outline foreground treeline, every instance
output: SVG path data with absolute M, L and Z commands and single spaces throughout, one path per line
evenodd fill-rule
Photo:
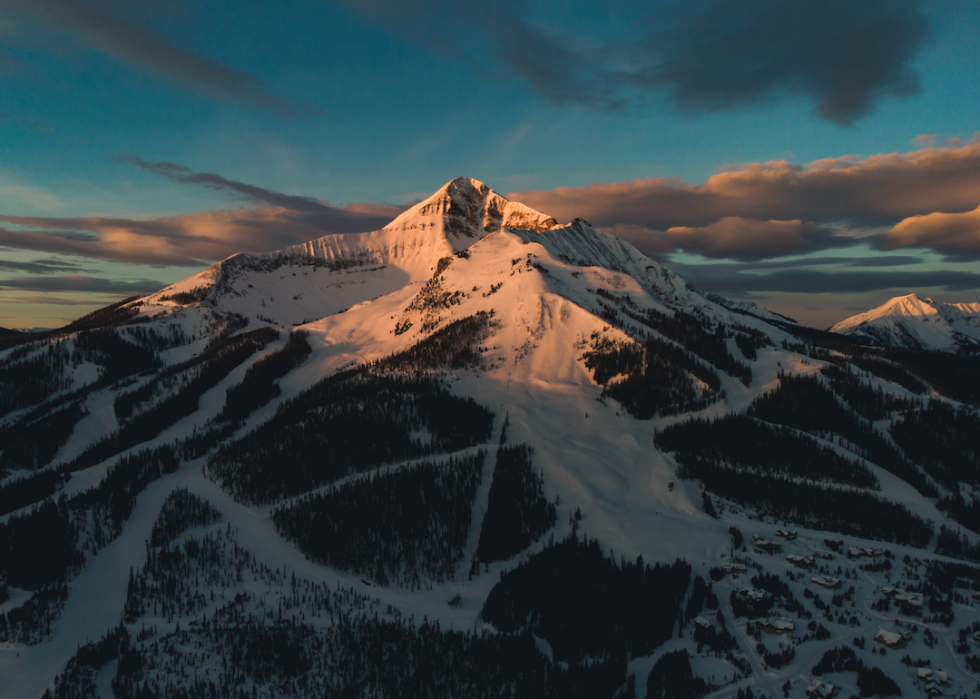
M 278 532 L 316 562 L 357 573 L 383 585 L 393 584 L 416 589 L 429 586 L 431 581 L 452 580 L 461 561 L 471 526 L 473 500 L 481 480 L 485 453 L 480 451 L 474 455 L 452 458 L 437 463 L 426 461 L 359 477 L 343 485 L 303 497 L 273 511 L 272 518 Z
M 598 541 L 572 536 L 558 543 L 551 542 L 539 553 L 502 575 L 501 582 L 493 588 L 483 607 L 483 618 L 497 629 L 509 633 L 528 629 L 549 643 L 557 660 L 576 662 L 586 658 L 610 658 L 647 655 L 671 637 L 691 575 L 691 566 L 680 560 L 670 565 L 645 565 L 641 557 L 634 562 L 616 561 L 606 557 Z
M 178 469 L 179 461 L 173 447 L 161 447 L 127 455 L 107 471 L 99 485 L 69 498 L 62 496 L 42 503 L 25 512 L 14 514 L 0 525 L 0 578 L 7 580 L 10 586 L 29 590 L 34 594 L 27 603 L 0 616 L 0 641 L 34 644 L 47 636 L 68 594 L 67 584 L 81 570 L 87 555 L 97 552 L 117 538 L 134 509 L 137 495 L 155 480 Z
M 263 565 L 238 545 L 234 531 L 219 526 L 202 538 L 148 546 L 147 564 L 130 577 L 126 625 L 110 629 L 102 639 L 82 647 L 56 680 L 53 697 L 72 699 L 98 696 L 97 675 L 109 662 L 117 661 L 111 687 L 116 697 L 218 698 L 337 696 L 342 697 L 521 697 L 610 699 L 637 682 L 626 676 L 626 652 L 647 653 L 669 638 L 690 576 L 690 567 L 679 561 L 671 566 L 645 566 L 642 561 L 618 564 L 605 557 L 600 544 L 569 539 L 531 558 L 526 566 L 505 576 L 492 595 L 496 600 L 493 624 L 502 626 L 506 617 L 518 620 L 508 633 L 451 630 L 426 620 L 408 619 L 353 591 L 320 585 Z M 662 662 L 647 682 L 653 696 L 663 696 L 662 687 L 703 689 L 706 685 L 689 671 L 664 679 Z M 597 609 L 569 616 L 559 605 L 587 594 Z M 539 652 L 533 635 L 547 639 L 555 651 L 555 660 Z M 269 592 L 258 596 L 248 592 L 257 584 Z M 680 669 L 684 659 L 670 655 Z
M 175 533 L 147 543 L 146 565 L 131 573 L 125 610 L 128 627 L 111 628 L 102 639 L 82 647 L 57 679 L 52 696 L 68 699 L 96 696 L 98 672 L 109 662 L 118 660 L 112 682 L 116 697 L 201 697 L 302 696 L 379 697 L 401 696 L 476 697 L 611 698 L 636 681 L 626 676 L 626 655 L 649 653 L 671 636 L 690 578 L 690 567 L 681 561 L 665 566 L 611 561 L 598 542 L 570 539 L 550 546 L 501 579 L 484 608 L 484 618 L 506 633 L 449 630 L 423 619 L 405 619 L 399 612 L 352 591 L 302 579 L 284 569 L 270 569 L 238 544 L 235 530 L 218 525 L 200 536 L 174 541 Z M 214 521 L 208 504 L 181 490 L 167 498 L 157 525 L 191 519 L 205 526 Z M 546 639 L 555 651 L 554 660 L 539 652 L 533 635 Z M 575 601 L 588 598 L 590 604 L 580 610 Z M 699 686 L 697 677 L 682 678 Z

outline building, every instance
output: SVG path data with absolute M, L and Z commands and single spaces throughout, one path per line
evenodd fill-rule
M 737 594 L 742 600 L 752 603 L 762 601 L 768 598 L 769 594 L 766 590 L 760 590 L 749 587 L 743 587 Z
M 713 628 L 713 624 L 709 621 L 698 615 L 694 620 L 694 624 L 699 627 L 704 629 Z
M 806 569 L 810 569 L 814 568 L 816 564 L 814 558 L 810 556 L 801 556 L 793 554 L 789 554 L 785 557 L 787 561 L 799 568 Z
M 806 688 L 805 695 L 811 699 L 828 699 L 832 696 L 836 689 L 834 685 L 823 681 L 819 679 L 814 679 L 810 686 Z
M 887 631 L 880 627 L 878 634 L 874 637 L 874 641 L 880 643 L 893 650 L 901 649 L 906 647 L 911 639 L 911 635 L 907 630 L 900 633 Z
M 753 546 L 755 551 L 759 553 L 776 553 L 782 551 L 782 543 L 759 538 L 760 539 L 755 539 Z
M 842 582 L 839 578 L 830 576 L 813 576 L 811 580 L 814 584 L 819 585 L 828 589 L 837 589 L 842 586 Z
M 854 546 L 848 548 L 848 556 L 852 558 L 874 558 L 882 554 L 881 550 L 868 547 L 852 547 Z
M 756 628 L 771 634 L 780 634 L 793 633 L 795 629 L 795 624 L 791 621 L 783 619 L 766 619 L 757 620 L 755 623 Z
M 731 575 L 746 574 L 747 571 L 745 565 L 738 563 L 723 563 L 721 567 L 724 573 Z
M 776 536 L 784 538 L 787 540 L 795 540 L 798 535 L 796 530 L 787 530 L 779 529 L 775 532 Z

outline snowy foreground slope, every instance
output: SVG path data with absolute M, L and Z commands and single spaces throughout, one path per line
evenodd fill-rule
M 980 521 L 974 501 L 980 485 L 978 365 L 967 355 L 875 349 L 841 335 L 805 329 L 759 307 L 704 294 L 628 244 L 577 220 L 567 225 L 503 198 L 476 180 L 459 178 L 375 233 L 323 238 L 275 253 L 237 255 L 155 294 L 106 309 L 78 326 L 84 329 L 0 352 L 0 697 L 367 696 L 802 697 L 817 679 L 838 686 L 838 694 L 925 695 L 924 666 L 947 697 L 972 693 L 980 680 L 980 602 Z
M 879 307 L 843 320 L 832 327 L 829 331 L 861 338 L 865 338 L 881 346 L 911 349 L 930 349 L 948 351 L 967 349 L 975 351 L 980 347 L 980 303 L 940 303 L 927 298 L 923 299 L 914 294 L 894 298 Z

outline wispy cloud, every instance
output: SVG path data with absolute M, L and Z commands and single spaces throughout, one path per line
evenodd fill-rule
M 246 72 L 206 56 L 181 47 L 143 23 L 119 16 L 117 4 L 96 0 L 81 2 L 74 0 L 8 0 L 0 6 L 0 16 L 7 15 L 34 25 L 26 34 L 29 38 L 42 27 L 71 37 L 82 46 L 128 64 L 141 71 L 159 76 L 179 86 L 213 99 L 230 101 L 270 110 L 287 117 L 300 118 L 323 114 L 320 110 L 278 95 L 262 80 Z M 4 59 L 0 54 L 0 70 Z
M 306 214 L 310 223 L 317 222 L 335 232 L 357 232 L 379 229 L 391 220 L 387 217 L 335 207 L 311 197 L 285 194 L 260 187 L 228 179 L 213 173 L 199 173 L 179 164 L 164 162 L 150 163 L 128 153 L 117 158 L 119 162 L 135 166 L 149 173 L 161 176 L 178 183 L 202 186 L 252 204 L 263 204 L 281 208 L 299 214 Z
M 75 270 L 80 266 L 73 263 L 56 260 L 12 261 L 4 260 L 0 259 L 0 270 L 6 270 L 24 272 L 35 274 L 40 274 L 61 273 L 67 270 Z
M 150 163 L 128 155 L 123 161 L 177 182 L 210 188 L 252 206 L 151 219 L 91 217 L 39 217 L 0 215 L 0 223 L 9 224 L 0 228 L 0 247 L 142 264 L 180 266 L 203 266 L 239 252 L 261 252 L 280 249 L 329 234 L 351 234 L 381 229 L 406 207 L 366 203 L 337 207 L 310 197 L 285 194 L 225 178 L 211 173 L 196 173 L 183 166 L 172 163 Z
M 6 122 L 11 123 L 25 130 L 40 134 L 50 133 L 54 131 L 54 127 L 48 123 L 15 116 L 5 112 L 0 112 L 0 123 Z M 2 56 L 0 56 L 0 66 L 2 66 Z
M 4 279 L 0 279 L 0 289 L 51 292 L 72 292 L 110 294 L 123 296 L 133 294 L 142 294 L 151 293 L 165 287 L 165 284 L 151 280 L 122 281 L 110 279 L 71 275 L 59 277 L 20 277 Z
M 752 293 L 791 293 L 824 294 L 861 293 L 886 290 L 906 291 L 912 289 L 935 288 L 953 292 L 980 289 L 980 273 L 941 270 L 901 272 L 830 271 L 804 268 L 784 269 L 769 273 L 755 273 L 750 267 L 733 265 L 676 265 L 677 271 L 702 289 L 730 295 L 742 295 Z

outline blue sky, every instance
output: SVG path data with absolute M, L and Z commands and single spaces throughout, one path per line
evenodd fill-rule
M 462 174 L 564 220 L 578 215 L 629 240 L 710 291 L 746 298 L 820 327 L 912 290 L 948 302 L 980 298 L 980 89 L 980 7 L 962 0 L 833 0 L 661 1 L 466 4 L 409 0 L 190 3 L 183 0 L 7 0 L 0 11 L 0 327 L 56 326 L 122 297 L 155 289 L 235 251 L 275 248 L 327 233 L 373 225 Z

